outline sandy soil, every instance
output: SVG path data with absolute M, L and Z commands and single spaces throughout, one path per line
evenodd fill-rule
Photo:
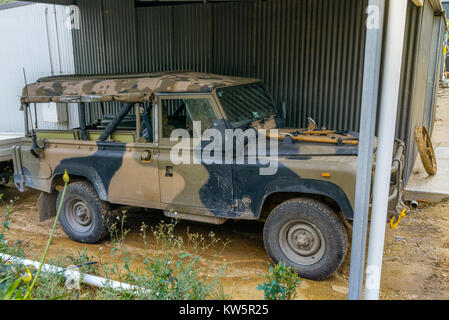
M 410 213 L 395 231 L 387 227 L 381 291 L 381 299 L 449 299 L 449 217 L 448 212 L 449 204 L 444 203 L 426 207 Z M 262 239 L 262 224 L 251 222 L 237 222 L 229 221 L 223 225 L 217 226 L 188 222 L 181 222 L 177 227 L 177 233 L 185 233 L 188 226 L 192 232 L 199 232 L 206 236 L 210 231 L 214 231 L 218 237 L 232 241 L 218 259 L 206 253 L 202 262 L 202 271 L 213 275 L 222 264 L 227 264 L 226 275 L 223 281 L 225 292 L 235 299 L 263 299 L 263 292 L 256 290 L 256 285 L 263 282 L 263 275 L 268 269 L 269 259 L 265 252 Z M 13 188 L 2 188 L 0 192 L 10 197 L 20 196 L 15 205 L 15 210 L 11 216 L 11 230 L 8 236 L 10 240 L 21 240 L 24 244 L 27 257 L 37 260 L 41 256 L 53 223 L 51 219 L 38 225 L 36 203 L 38 192 L 32 191 L 20 194 Z M 318 282 L 303 280 L 298 292 L 298 299 L 346 299 L 349 274 L 349 253 L 342 268 L 326 281 Z M 127 238 L 126 243 L 130 251 L 137 255 L 145 249 L 140 234 L 141 221 L 150 226 L 156 226 L 163 218 L 162 214 L 140 211 L 129 216 L 127 226 L 131 230 Z M 96 256 L 99 247 L 104 249 L 102 257 L 108 257 L 107 253 L 111 246 L 111 241 L 107 240 L 95 245 L 85 245 L 71 241 L 58 226 L 50 252 L 50 256 L 75 254 L 85 246 L 89 254 Z M 149 250 L 157 250 L 155 243 L 149 240 Z M 134 263 L 143 263 L 137 258 Z M 110 263 L 114 259 L 109 255 Z

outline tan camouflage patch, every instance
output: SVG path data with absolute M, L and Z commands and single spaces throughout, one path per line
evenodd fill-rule
M 24 88 L 21 100 L 22 103 L 69 102 L 105 102 L 113 100 L 125 102 L 131 102 L 150 101 L 152 93 L 161 92 L 179 92 L 204 93 L 211 92 L 218 87 L 238 85 L 257 82 L 261 81 L 257 79 L 235 77 L 193 72 L 187 72 L 183 73 L 170 73 L 153 75 L 149 74 L 145 75 L 113 76 L 81 76 L 55 77 L 40 79 L 38 82 L 31 84 Z

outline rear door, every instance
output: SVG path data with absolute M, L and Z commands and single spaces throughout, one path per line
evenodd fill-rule
M 143 137 L 142 130 L 136 131 L 136 136 L 135 141 L 131 143 L 121 144 L 123 154 L 120 169 L 114 174 L 109 187 L 109 201 L 111 202 L 131 205 L 143 207 L 158 208 L 160 204 L 160 194 L 158 172 L 158 153 L 157 142 L 154 137 L 154 116 L 151 116 L 150 122 L 152 126 L 153 135 Z M 153 114 L 155 106 L 151 107 L 147 105 L 141 105 L 136 107 L 136 114 L 140 113 L 140 121 L 136 121 L 136 126 L 143 128 L 144 121 L 143 113 L 147 111 L 148 115 Z M 107 164 L 110 155 L 105 152 L 103 162 Z M 121 143 L 115 143 L 117 147 Z M 103 151 L 107 151 L 106 147 Z

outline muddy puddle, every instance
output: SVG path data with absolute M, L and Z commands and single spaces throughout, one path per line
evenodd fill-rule
M 381 299 L 449 299 L 449 204 L 438 204 L 410 214 L 395 231 L 387 229 L 381 292 Z M 226 273 L 223 281 L 224 291 L 234 299 L 263 299 L 263 292 L 256 290 L 257 285 L 263 282 L 263 274 L 267 272 L 270 260 L 265 251 L 262 238 L 263 223 L 229 221 L 220 226 L 181 221 L 176 228 L 176 234 L 185 234 L 189 228 L 192 233 L 201 233 L 205 238 L 212 231 L 221 239 L 230 241 L 218 258 L 213 251 L 204 253 L 201 263 L 201 272 L 212 275 L 225 263 Z M 36 202 L 39 193 L 32 191 L 20 194 L 13 188 L 2 187 L 0 191 L 10 198 L 18 195 L 19 199 L 15 205 L 15 210 L 11 215 L 11 229 L 8 236 L 9 240 L 21 240 L 24 245 L 26 256 L 30 259 L 39 260 L 47 241 L 53 223 L 52 219 L 38 225 Z M 127 217 L 126 229 L 130 229 L 125 241 L 129 251 L 137 256 L 133 264 L 133 268 L 139 268 L 142 263 L 139 253 L 145 250 L 157 252 L 158 249 L 150 234 L 147 239 L 149 244 L 145 247 L 140 228 L 143 221 L 149 228 L 156 226 L 161 220 L 170 221 L 160 213 L 137 210 Z M 319 282 L 302 280 L 297 299 L 346 299 L 349 275 L 349 253 L 342 268 L 329 279 Z M 113 263 L 117 258 L 109 254 L 111 247 L 111 240 L 106 240 L 94 245 L 81 244 L 71 241 L 58 225 L 49 256 L 55 258 L 59 256 L 75 255 L 86 246 L 89 255 L 97 256 L 100 249 L 102 263 Z

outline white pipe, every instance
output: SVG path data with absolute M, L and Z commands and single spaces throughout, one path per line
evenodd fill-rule
M 55 273 L 61 273 L 65 278 L 80 279 L 84 283 L 96 287 L 103 287 L 107 285 L 115 289 L 120 290 L 139 290 L 145 291 L 148 289 L 145 289 L 125 283 L 120 282 L 92 275 L 87 274 L 83 274 L 83 277 L 81 277 L 81 272 L 74 270 L 70 270 L 52 265 L 44 264 L 42 267 L 42 272 Z M 24 265 L 25 266 L 34 266 L 35 268 L 39 268 L 41 262 L 34 261 L 13 256 L 5 254 L 0 254 L 0 258 L 4 261 L 9 261 Z
M 376 158 L 376 169 L 374 182 L 373 205 L 371 219 L 368 258 L 366 271 L 365 292 L 365 299 L 370 300 L 377 300 L 379 296 L 382 264 L 388 203 L 388 198 L 393 152 L 401 72 L 405 26 L 407 7 L 407 0 L 395 0 L 389 2 L 388 19 L 385 58 L 383 70 L 382 90 L 380 118 L 379 125 L 378 148 Z

